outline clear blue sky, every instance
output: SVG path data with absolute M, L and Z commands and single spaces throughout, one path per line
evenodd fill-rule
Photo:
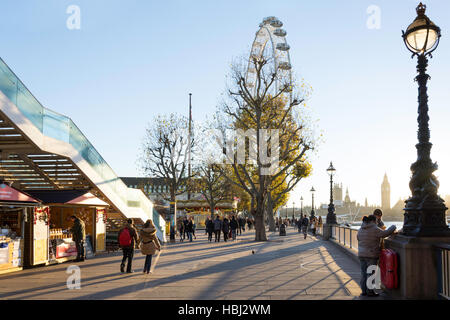
M 392 202 L 409 195 L 409 165 L 415 161 L 417 88 L 414 82 L 416 60 L 411 60 L 401 38 L 401 32 L 414 18 L 418 1 L 407 0 L 399 1 L 299 1 L 229 0 L 225 1 L 77 0 L 2 0 L 0 14 L 1 56 L 41 102 L 45 106 L 72 118 L 119 176 L 138 176 L 136 160 L 146 124 L 159 112 L 188 113 L 188 92 L 193 92 L 193 116 L 198 121 L 213 112 L 225 87 L 225 76 L 233 59 L 247 53 L 263 17 L 273 15 L 283 21 L 291 51 L 291 59 L 296 75 L 304 79 L 315 89 L 308 105 L 326 139 L 312 157 L 314 170 L 313 177 L 304 180 L 293 196 L 298 206 L 300 194 L 308 205 L 311 197 L 308 190 L 314 185 L 319 201 L 326 202 L 328 198 L 328 177 L 325 171 L 331 159 L 338 171 L 338 181 L 349 187 L 350 197 L 359 202 L 380 203 L 380 184 L 386 171 L 391 182 Z M 442 41 L 430 63 L 429 72 L 432 78 L 429 84 L 432 150 L 432 159 L 441 166 L 437 173 L 441 183 L 440 194 L 450 194 L 450 159 L 448 122 L 450 118 L 448 80 L 450 65 L 450 1 L 426 0 L 428 16 L 442 28 Z M 66 26 L 68 5 L 78 5 L 81 10 L 81 30 L 69 30 Z M 369 16 L 366 11 L 371 4 L 381 8 L 381 29 L 367 29 L 366 22 Z

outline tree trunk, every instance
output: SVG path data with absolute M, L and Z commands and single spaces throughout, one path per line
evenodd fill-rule
M 215 204 L 211 204 L 210 202 L 210 209 L 211 215 L 211 219 L 214 220 L 215 206 Z
M 268 194 L 267 205 L 267 212 L 269 223 L 269 231 L 271 232 L 275 232 L 276 230 L 275 222 L 273 214 L 273 204 L 272 200 L 271 193 Z
M 257 197 L 256 206 L 256 210 L 253 215 L 254 216 L 255 224 L 255 241 L 267 241 L 266 233 L 265 229 L 264 212 L 264 199 L 259 198 L 259 200 Z

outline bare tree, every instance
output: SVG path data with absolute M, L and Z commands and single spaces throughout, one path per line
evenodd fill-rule
M 195 148 L 194 139 L 188 140 L 188 119 L 173 113 L 169 115 L 157 115 L 147 129 L 142 146 L 143 152 L 140 158 L 140 162 L 141 168 L 146 175 L 153 178 L 159 179 L 163 182 L 162 187 L 157 189 L 156 192 L 159 196 L 168 201 L 175 202 L 176 196 L 188 191 L 192 187 L 190 182 L 193 175 L 188 176 L 188 163 L 189 149 Z
M 215 210 L 217 204 L 224 200 L 229 200 L 233 201 L 231 192 L 230 187 L 230 182 L 225 178 L 222 170 L 213 163 L 206 161 L 204 161 L 198 169 L 198 175 L 197 188 L 200 193 L 204 196 L 210 207 L 211 218 L 213 218 Z

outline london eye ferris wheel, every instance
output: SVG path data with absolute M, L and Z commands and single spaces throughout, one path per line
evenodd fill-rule
M 287 82 L 292 86 L 292 79 L 290 55 L 289 53 L 290 47 L 287 43 L 286 38 L 287 32 L 282 28 L 283 24 L 279 19 L 273 16 L 271 16 L 263 19 L 263 20 L 260 24 L 251 48 L 250 56 L 247 69 L 246 80 L 247 86 L 254 96 L 256 94 L 256 90 L 257 75 L 253 59 L 260 59 L 264 56 L 268 55 L 273 63 L 273 69 L 276 73 L 275 88 L 275 92 L 278 92 L 281 84 Z M 291 100 L 292 96 L 289 92 L 289 99 Z

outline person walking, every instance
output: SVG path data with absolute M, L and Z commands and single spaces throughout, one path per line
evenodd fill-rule
M 230 223 L 230 227 L 232 235 L 232 239 L 233 241 L 236 240 L 236 235 L 238 227 L 238 223 L 234 215 L 233 215 L 231 220 Z
M 303 219 L 302 220 L 302 230 L 304 235 L 304 239 L 308 238 L 307 237 L 307 232 L 309 224 L 309 220 L 306 215 L 305 215 Z
M 135 246 L 139 241 L 138 234 L 136 228 L 134 227 L 132 219 L 128 219 L 126 225 L 119 232 L 118 238 L 119 240 L 119 244 L 123 251 L 123 258 L 120 266 L 120 270 L 123 274 L 125 266 L 125 263 L 128 258 L 127 269 L 126 273 L 132 273 L 132 261 L 134 254 L 134 250 Z
M 188 222 L 186 226 L 186 231 L 189 241 L 192 242 L 193 240 L 192 241 L 193 231 L 193 221 L 191 216 L 188 220 Z
M 381 239 L 389 236 L 396 230 L 396 226 L 392 225 L 389 229 L 383 230 L 377 226 L 377 218 L 373 215 L 363 217 L 363 222 L 357 234 L 358 246 L 358 256 L 360 261 L 361 273 L 361 278 L 360 285 L 363 296 L 379 296 L 374 290 L 367 287 L 367 282 L 368 274 L 367 270 L 369 266 L 377 265 L 381 250 L 380 245 Z
M 317 218 L 316 217 L 312 217 L 310 220 L 310 229 L 312 233 L 315 237 L 316 234 L 317 220 Z
M 242 229 L 242 232 L 245 232 L 245 221 L 244 217 L 240 217 L 239 222 L 240 229 Z
M 187 218 L 187 216 L 184 216 L 183 222 L 184 228 L 183 236 L 183 240 L 186 239 L 187 233 L 187 226 L 189 222 Z
M 212 234 L 214 231 L 214 224 L 210 217 L 207 217 L 207 219 L 205 223 L 206 232 L 208 235 L 208 241 L 211 242 L 212 240 Z
M 323 221 L 321 216 L 319 216 L 317 223 L 317 229 L 321 230 L 323 226 Z M 323 232 L 322 233 L 323 235 Z
M 302 231 L 302 220 L 303 220 L 301 216 L 300 218 L 297 222 L 298 233 L 301 233 Z
M 74 260 L 78 262 L 85 260 L 85 256 L 84 243 L 86 235 L 85 232 L 85 225 L 84 221 L 78 218 L 77 216 L 73 215 L 70 219 L 72 220 L 73 224 L 72 229 L 71 227 L 70 231 L 72 234 L 72 240 L 75 242 L 77 251 L 77 258 Z
M 222 222 L 222 229 L 224 236 L 224 241 L 227 242 L 230 229 L 230 225 L 229 221 L 225 216 Z
M 196 237 L 195 233 L 196 229 L 196 225 L 195 221 L 193 217 L 191 217 L 192 225 L 192 235 L 196 241 Z
M 185 233 L 184 222 L 181 220 L 179 220 L 179 230 L 180 238 L 180 242 L 183 242 L 184 238 L 184 231 Z
M 220 242 L 220 234 L 222 230 L 222 221 L 220 219 L 219 215 L 217 215 L 215 220 L 214 221 L 214 228 L 215 238 L 215 242 Z
M 140 249 L 142 254 L 146 256 L 143 272 L 149 274 L 150 272 L 152 257 L 156 252 L 156 250 L 160 251 L 161 247 L 160 243 L 156 235 L 156 228 L 152 220 L 148 219 L 144 225 L 142 230 L 140 232 Z

